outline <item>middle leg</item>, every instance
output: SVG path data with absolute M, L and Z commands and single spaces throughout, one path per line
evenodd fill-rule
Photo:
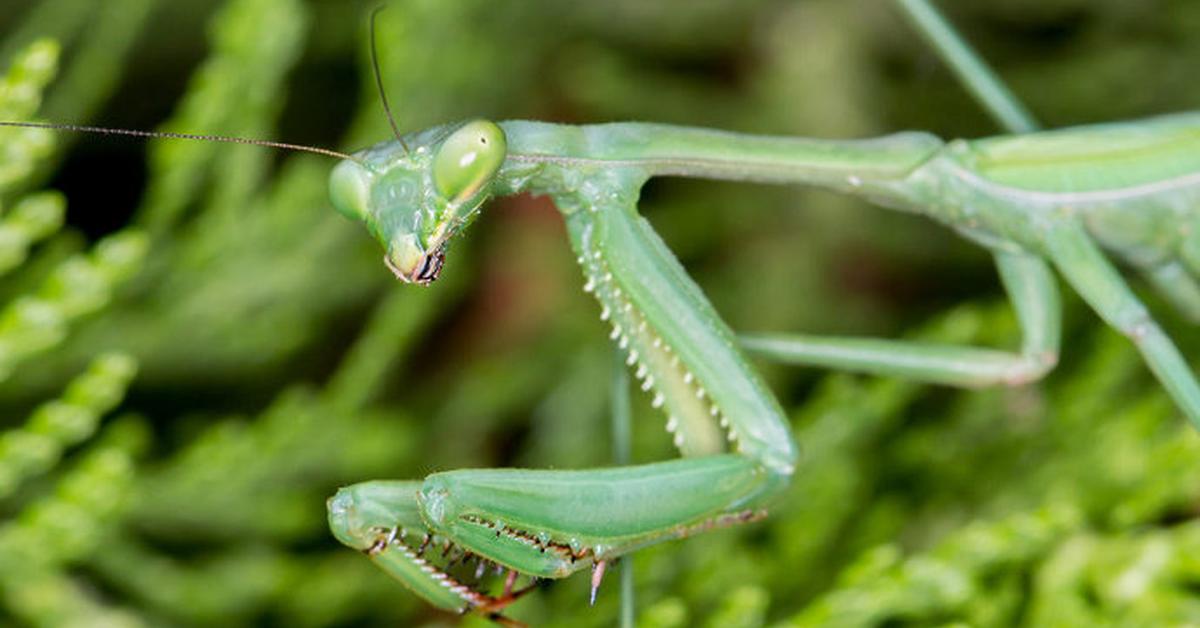
M 952 346 L 887 339 L 793 335 L 741 335 L 742 346 L 752 353 L 787 363 L 907 378 L 925 382 L 968 387 L 981 387 L 999 384 L 1018 385 L 1039 379 L 1057 363 L 1060 338 L 1061 303 L 1054 277 L 1043 260 L 1031 254 L 996 252 L 994 256 L 1003 283 L 1014 308 L 1023 336 L 1021 350 L 1016 352 L 973 347 Z

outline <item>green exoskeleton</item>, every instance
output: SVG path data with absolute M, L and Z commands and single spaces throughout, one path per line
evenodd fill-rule
M 735 338 L 655 233 L 636 211 L 637 192 L 656 167 L 632 153 L 618 162 L 610 158 L 635 148 L 644 130 L 644 125 L 573 127 L 537 123 L 476 121 L 433 129 L 371 148 L 340 164 L 331 175 L 331 195 L 336 209 L 365 223 L 386 247 L 385 263 L 401 280 L 426 284 L 437 278 L 448 242 L 474 218 L 489 197 L 526 191 L 551 195 L 563 213 L 585 278 L 584 288 L 600 300 L 602 317 L 656 406 L 669 413 L 668 427 L 685 459 L 643 466 L 587 471 L 478 470 L 435 474 L 422 482 L 369 482 L 344 489 L 329 501 L 330 524 L 340 541 L 362 550 L 441 608 L 497 611 L 516 596 L 510 581 L 497 598 L 472 589 L 419 556 L 431 537 L 520 574 L 557 579 L 583 568 L 595 568 L 597 584 L 606 562 L 645 545 L 712 526 L 755 518 L 792 474 L 797 456 L 779 405 L 735 346 Z
M 790 479 L 798 456 L 779 405 L 747 362 L 741 348 L 792 362 L 969 386 L 1022 383 L 1039 378 L 1055 365 L 1059 347 L 1059 301 L 1052 266 L 1105 321 L 1129 337 L 1187 417 L 1200 427 L 1200 389 L 1186 362 L 1105 256 L 1105 250 L 1139 269 L 1190 317 L 1200 317 L 1200 114 L 1180 114 L 1154 119 L 947 143 L 927 133 L 908 132 L 870 140 L 838 141 L 743 135 L 719 131 L 640 123 L 573 126 L 524 121 L 474 121 L 438 127 L 374 146 L 337 165 L 330 179 L 332 202 L 341 213 L 364 222 L 384 246 L 386 265 L 403 281 L 428 284 L 438 277 L 449 241 L 467 226 L 491 197 L 527 192 L 550 196 L 563 215 L 585 284 L 654 407 L 661 408 L 683 459 L 647 465 L 583 471 L 467 470 L 433 474 L 422 482 L 376 481 L 346 487 L 328 501 L 330 526 L 341 542 L 360 550 L 440 608 L 496 613 L 525 590 L 513 588 L 517 574 L 554 579 L 591 567 L 594 587 L 608 562 L 639 547 L 716 526 L 757 518 Z M 639 188 L 653 176 L 684 176 L 820 186 L 865 198 L 886 207 L 928 215 L 992 251 L 1024 334 L 1023 346 L 1015 352 L 867 339 L 757 336 L 738 341 L 637 209 Z M 451 553 L 510 570 L 502 594 L 475 588 L 423 552 L 431 542 Z
M 556 471 L 505 469 L 450 471 L 415 481 L 371 481 L 343 488 L 327 502 L 330 527 L 340 541 L 367 554 L 387 572 L 440 609 L 481 612 L 496 619 L 539 578 L 559 578 L 591 568 L 593 595 L 610 561 L 647 545 L 761 517 L 795 471 L 797 455 L 782 409 L 744 356 L 744 350 L 783 361 L 964 386 L 1011 385 L 1036 380 L 1055 366 L 1059 349 L 1060 307 L 1053 267 L 1105 321 L 1128 336 L 1188 419 L 1200 428 L 1200 387 L 1184 359 L 1106 257 L 1106 252 L 1137 269 L 1187 316 L 1200 322 L 1200 112 L 1145 120 L 946 143 L 931 134 L 910 132 L 876 139 L 841 141 L 759 136 L 645 123 L 573 126 L 524 121 L 456 123 L 396 138 L 350 156 L 329 150 L 227 137 L 169 134 L 26 122 L 0 122 L 12 126 L 263 144 L 341 158 L 329 181 L 334 208 L 363 223 L 385 248 L 385 265 L 402 281 L 429 285 L 442 271 L 448 246 L 494 197 L 527 192 L 550 196 L 562 214 L 583 275 L 583 288 L 599 301 L 599 313 L 654 407 L 662 410 L 682 459 L 653 464 L 594 470 Z M 937 220 L 991 251 L 1025 339 L 1015 352 L 871 339 L 733 334 L 637 209 L 641 186 L 657 175 L 820 186 Z M 969 79 L 987 75 L 922 0 L 897 1 Z M 1010 127 L 1030 128 L 1018 107 L 999 107 Z M 985 84 L 981 99 L 1008 97 Z M 494 583 L 483 576 L 495 569 L 503 577 Z

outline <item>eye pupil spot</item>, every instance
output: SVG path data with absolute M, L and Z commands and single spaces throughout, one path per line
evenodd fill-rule
M 473 196 L 495 177 L 506 157 L 506 143 L 503 130 L 494 123 L 483 120 L 477 120 L 466 124 L 443 140 L 437 151 L 433 166 L 433 178 L 439 195 L 448 200 L 461 201 Z

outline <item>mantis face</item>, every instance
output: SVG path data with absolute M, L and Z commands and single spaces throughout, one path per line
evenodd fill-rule
M 361 161 L 343 161 L 331 172 L 330 192 L 333 205 L 342 214 L 363 221 L 385 248 L 384 264 L 402 281 L 427 285 L 437 278 L 442 266 L 448 241 L 471 221 L 490 194 L 491 184 L 508 154 L 504 131 L 492 121 L 477 120 L 452 128 L 417 134 L 410 149 L 397 142 L 387 142 L 356 155 Z

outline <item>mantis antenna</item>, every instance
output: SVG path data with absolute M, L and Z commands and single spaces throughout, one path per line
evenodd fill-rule
M 406 154 L 410 151 L 399 130 L 391 109 L 383 83 L 377 54 L 376 35 L 376 19 L 379 13 L 386 8 L 387 4 L 381 4 L 372 11 L 369 20 L 369 33 L 370 55 L 374 77 L 383 108 L 395 136 Z
M 228 143 L 250 145 L 300 152 L 306 152 L 361 163 L 360 160 L 351 155 L 330 149 L 272 141 L 217 135 L 150 131 L 57 123 L 0 121 L 0 127 L 35 128 L 69 132 L 128 136 L 144 138 L 173 139 Z
M 360 160 L 349 154 L 330 149 L 282 142 L 218 135 L 152 131 L 47 122 L 32 122 L 0 121 L 0 127 L 30 128 L 90 134 L 129 136 L 133 137 L 201 141 L 249 145 L 299 152 L 304 152 L 351 161 L 362 164 Z M 387 6 L 381 4 L 372 11 L 369 23 L 370 54 L 376 86 L 386 115 L 397 140 L 406 154 L 410 151 L 400 132 L 392 112 L 384 87 L 378 61 L 376 41 L 376 17 Z

